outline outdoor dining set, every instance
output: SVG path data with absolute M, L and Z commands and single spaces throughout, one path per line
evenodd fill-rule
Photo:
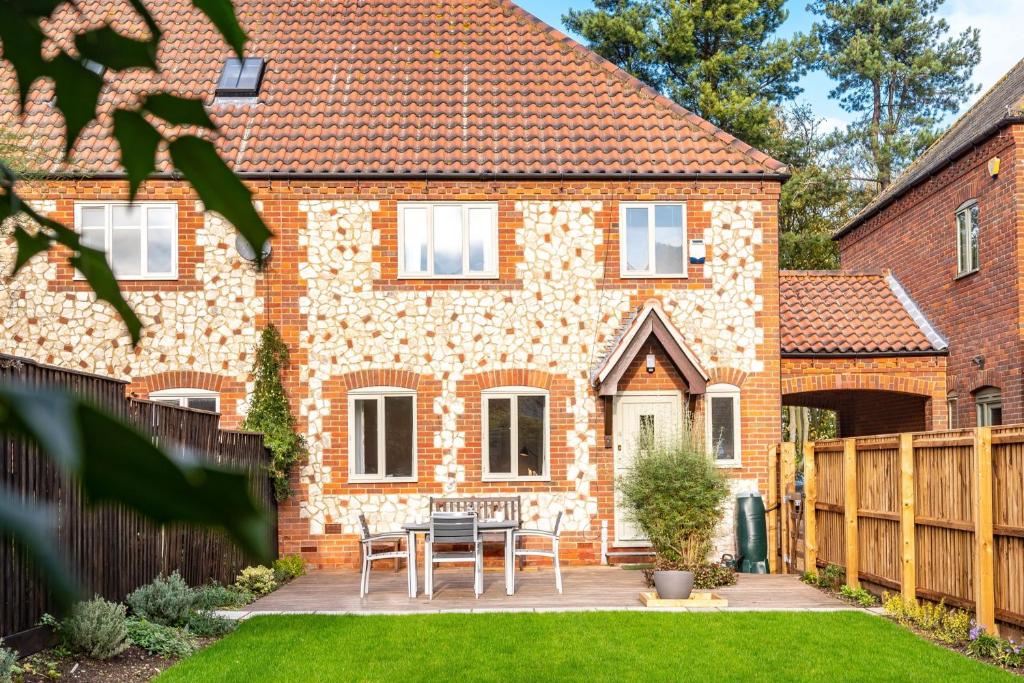
M 479 597 L 483 592 L 484 544 L 495 541 L 504 543 L 504 566 L 506 594 L 512 596 L 515 592 L 514 562 L 530 556 L 552 558 L 557 592 L 563 592 L 559 561 L 559 536 L 562 513 L 558 513 L 551 531 L 521 528 L 519 497 L 504 496 L 499 497 L 447 498 L 430 498 L 428 519 L 406 523 L 398 530 L 372 533 L 364 515 L 360 514 L 362 566 L 360 597 L 364 597 L 369 591 L 370 574 L 373 561 L 393 560 L 397 572 L 399 562 L 406 561 L 408 576 L 408 596 L 414 599 L 418 593 L 417 556 L 417 536 L 424 536 L 424 582 L 427 597 L 434 598 L 434 565 L 455 563 L 472 564 L 474 573 L 474 596 Z M 551 547 L 526 547 L 519 542 L 529 538 L 550 540 Z

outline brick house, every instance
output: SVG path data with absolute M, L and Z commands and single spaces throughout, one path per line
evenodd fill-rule
M 737 490 L 767 490 L 767 449 L 779 441 L 782 369 L 776 205 L 786 170 L 781 164 L 695 116 L 505 0 L 342 2 L 330 9 L 252 0 L 237 3 L 252 40 L 241 65 L 187 3 L 160 6 L 156 14 L 167 29 L 160 57 L 168 88 L 203 97 L 220 128 L 219 149 L 255 192 L 262 214 L 276 234 L 267 269 L 257 273 L 228 224 L 204 208 L 164 164 L 130 207 L 114 141 L 101 124 L 86 130 L 69 167 L 57 167 L 25 191 L 39 209 L 108 249 L 125 295 L 147 324 L 141 346 L 131 349 L 119 320 L 91 294 L 58 253 L 38 257 L 0 290 L 0 348 L 8 353 L 130 380 L 135 395 L 221 413 L 224 427 L 239 426 L 246 409 L 253 347 L 268 322 L 278 326 L 293 355 L 286 385 L 311 456 L 294 474 L 294 494 L 280 509 L 280 548 L 322 566 L 354 566 L 359 512 L 383 529 L 424 514 L 431 495 L 519 494 L 525 525 L 547 527 L 564 511 L 563 561 L 598 562 L 601 524 L 608 524 L 613 548 L 644 544 L 615 504 L 614 479 L 631 460 L 640 430 L 670 431 L 689 419 L 706 435 Z M 863 370 L 864 386 L 900 390 L 880 377 L 923 370 L 827 352 L 792 360 L 792 394 L 846 392 L 848 384 L 820 380 L 835 361 Z M 25 121 L 9 125 L 52 159 L 63 128 L 41 83 L 32 94 Z M 102 103 L 110 107 L 135 85 L 130 74 L 109 76 Z M 850 339 L 860 334 L 855 320 L 820 332 Z M 0 237 L 0 264 L 12 260 L 13 240 Z M 106 17 L 105 3 L 88 3 L 85 16 Z M 897 324 L 918 325 L 900 301 Z M 727 523 L 718 550 L 730 549 Z M 15 110 L 8 88 L 3 110 Z
M 1024 61 L 1014 67 L 880 195 L 837 234 L 844 269 L 889 268 L 929 316 L 949 342 L 946 413 L 950 427 L 1024 422 L 1022 313 L 1024 290 L 1024 212 L 1024 180 L 1021 176 L 1021 160 L 1024 141 Z

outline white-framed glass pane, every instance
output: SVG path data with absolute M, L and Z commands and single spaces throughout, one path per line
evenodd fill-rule
M 683 260 L 684 252 L 684 231 L 682 227 L 669 227 L 655 226 L 655 271 L 660 274 L 683 274 L 684 266 Z
M 711 397 L 711 429 L 712 443 L 710 444 L 719 460 L 735 460 L 735 418 L 734 405 L 735 397 Z
M 147 268 L 149 274 L 168 274 L 173 272 L 173 260 L 174 234 L 171 228 L 154 228 L 150 226 L 147 235 Z
M 217 399 L 213 397 L 187 397 L 185 400 L 185 405 L 190 408 L 212 412 L 217 412 Z
M 966 240 L 967 229 L 966 224 L 966 212 L 961 212 L 956 215 L 957 229 L 958 272 L 965 272 L 968 270 L 967 265 L 967 260 L 968 252 Z
M 385 456 L 385 475 L 389 477 L 411 477 L 413 473 L 413 442 L 415 433 L 414 424 L 414 400 L 412 396 L 388 396 L 384 398 Z
M 428 269 L 428 215 L 426 207 L 411 207 L 403 210 L 403 266 L 405 271 L 411 273 L 426 273 Z
M 519 476 L 542 476 L 544 472 L 545 432 L 545 397 L 538 395 L 517 396 L 517 463 Z
M 173 229 L 174 225 L 174 210 L 169 207 L 150 207 L 147 212 L 147 226 L 150 228 L 160 228 Z
M 106 229 L 106 208 L 103 206 L 82 206 L 80 209 L 80 228 L 84 229 L 93 228 L 97 228 Z
M 434 275 L 461 275 L 463 271 L 463 239 L 462 210 L 460 206 L 446 205 L 434 206 L 433 221 L 433 245 Z
M 138 205 L 114 205 L 112 208 L 112 218 L 111 223 L 114 228 L 125 227 L 141 227 L 142 221 L 142 208 Z
M 356 474 L 378 474 L 378 401 L 375 397 L 368 399 L 358 399 L 354 401 L 353 427 L 354 431 L 354 470 Z
M 625 210 L 626 230 L 626 271 L 646 271 L 649 267 L 649 226 L 648 209 L 644 207 L 630 207 Z
M 469 272 L 489 272 L 492 268 L 492 256 L 494 249 L 494 212 L 489 208 L 471 208 L 467 211 L 469 230 Z
M 511 474 L 512 428 L 511 399 L 507 398 L 487 398 L 488 470 L 491 474 Z
M 119 276 L 127 276 L 140 275 L 142 271 L 141 257 L 142 241 L 142 229 L 116 228 L 112 231 L 111 246 L 111 261 L 114 272 Z
M 84 228 L 81 232 L 81 237 L 82 243 L 86 246 L 94 248 L 103 251 L 106 247 L 105 240 L 106 232 L 105 228 Z
M 976 269 L 979 263 L 978 253 L 979 237 L 979 206 L 976 204 L 971 206 L 968 213 L 970 226 L 969 238 L 970 244 L 970 262 L 969 266 L 971 270 Z

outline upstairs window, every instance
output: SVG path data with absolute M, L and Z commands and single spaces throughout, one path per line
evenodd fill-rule
M 260 88 L 265 69 L 265 59 L 248 57 L 243 59 L 233 58 L 226 59 L 215 93 L 216 97 L 256 97 L 259 93 Z
M 173 203 L 145 203 L 109 202 L 105 203 L 79 203 L 75 205 L 76 227 L 85 245 L 105 252 L 117 279 L 175 279 L 177 275 L 177 206 Z
M 547 393 L 542 390 L 525 387 L 507 387 L 485 391 L 483 395 L 484 459 L 484 480 L 548 479 L 548 416 Z
M 726 384 L 715 384 L 707 387 L 705 397 L 706 402 L 705 406 L 707 431 L 706 436 L 707 449 L 713 454 L 717 465 L 738 465 L 740 460 L 740 427 L 741 423 L 740 404 L 740 391 L 738 387 Z
M 989 388 L 977 392 L 975 396 L 975 400 L 977 415 L 977 424 L 982 427 L 989 426 L 997 426 L 1002 425 L 1002 403 L 1000 390 L 995 388 Z
M 406 389 L 381 387 L 364 389 L 349 392 L 349 472 L 351 481 L 416 481 L 416 419 L 415 392 Z
M 207 390 L 188 388 L 176 388 L 151 392 L 148 397 L 152 401 L 163 404 L 213 412 L 219 412 L 219 393 Z
M 399 276 L 414 278 L 497 278 L 498 272 L 497 205 L 489 203 L 443 204 L 417 204 L 399 205 Z
M 960 207 L 956 212 L 957 242 L 958 276 L 968 274 L 978 270 L 979 264 L 979 211 L 978 204 L 975 200 L 971 200 Z
M 657 203 L 645 204 L 625 203 L 621 205 L 620 226 L 621 275 L 625 277 L 682 277 L 686 275 L 685 230 L 686 213 L 685 205 L 678 203 Z

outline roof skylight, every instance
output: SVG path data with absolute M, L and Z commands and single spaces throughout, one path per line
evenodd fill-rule
M 253 97 L 258 96 L 265 68 L 265 59 L 248 57 L 241 60 L 237 58 L 229 58 L 225 60 L 224 67 L 216 88 L 215 95 L 219 97 Z

